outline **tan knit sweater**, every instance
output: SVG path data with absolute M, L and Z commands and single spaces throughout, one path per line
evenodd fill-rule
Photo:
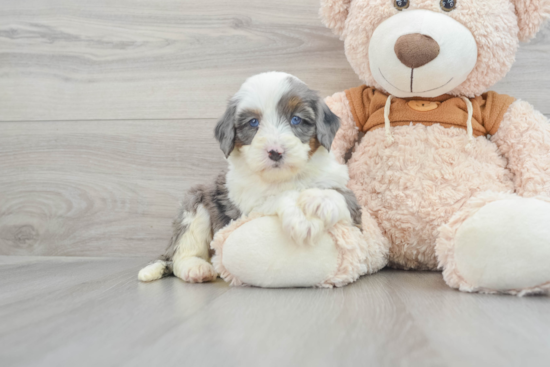
M 392 126 L 403 126 L 411 124 L 421 124 L 429 126 L 435 124 L 439 124 L 445 127 L 452 127 L 467 128 L 468 112 L 465 101 L 460 97 L 448 95 L 443 95 L 435 98 L 393 98 L 391 102 L 391 110 L 389 117 Z M 345 91 L 354 118 L 359 129 L 364 132 L 376 129 L 384 126 L 384 109 L 388 96 L 387 94 L 366 86 L 359 86 Z M 488 92 L 471 100 L 473 107 L 473 129 L 476 136 L 488 135 L 495 135 L 506 112 L 515 99 L 507 95 L 503 95 L 492 92 Z

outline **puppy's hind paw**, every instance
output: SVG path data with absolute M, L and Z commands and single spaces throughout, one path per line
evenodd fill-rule
M 193 283 L 201 283 L 215 280 L 218 276 L 212 265 L 204 259 L 197 257 L 192 257 L 186 258 L 177 261 L 174 260 L 174 275 L 175 275 L 186 282 Z

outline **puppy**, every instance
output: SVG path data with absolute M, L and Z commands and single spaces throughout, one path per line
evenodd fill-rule
M 229 102 L 225 113 L 215 128 L 215 136 L 229 164 L 228 170 L 219 175 L 215 182 L 209 185 L 193 187 L 186 195 L 179 214 L 173 223 L 173 234 L 165 254 L 139 272 L 138 278 L 142 281 L 152 281 L 172 273 L 186 282 L 204 282 L 213 280 L 218 276 L 209 261 L 209 245 L 215 233 L 233 220 L 252 213 L 279 216 L 285 233 L 298 245 L 314 244 L 315 237 L 341 220 L 360 227 L 361 210 L 354 195 L 346 186 L 349 179 L 347 166 L 339 164 L 329 150 L 339 126 L 339 119 L 314 92 L 295 76 L 279 72 L 269 72 L 250 77 Z

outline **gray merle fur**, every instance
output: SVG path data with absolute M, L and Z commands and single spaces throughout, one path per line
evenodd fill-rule
M 279 115 L 283 116 L 290 122 L 293 116 L 301 117 L 303 122 L 298 125 L 291 125 L 296 136 L 304 143 L 309 142 L 312 138 L 316 138 L 321 145 L 330 151 L 331 146 L 335 136 L 340 126 L 340 120 L 328 107 L 315 91 L 310 90 L 303 82 L 289 76 L 288 81 L 291 87 L 289 91 L 282 97 L 278 104 Z
M 303 143 L 309 143 L 313 137 L 329 151 L 335 136 L 340 126 L 340 120 L 328 107 L 318 94 L 307 87 L 304 83 L 290 76 L 287 81 L 290 85 L 290 89 L 281 99 L 278 103 L 278 113 L 289 123 L 293 116 L 301 117 L 303 121 L 300 125 L 290 125 L 294 133 Z M 246 110 L 237 113 L 238 100 L 234 98 L 230 100 L 223 116 L 219 121 L 215 129 L 215 136 L 227 158 L 236 146 L 250 145 L 259 127 L 250 126 L 249 121 L 254 118 L 258 119 L 261 123 L 262 116 L 260 111 Z
M 347 189 L 334 189 L 344 197 L 353 222 L 356 226 L 360 227 L 362 222 L 362 209 L 359 204 L 355 195 L 351 190 Z
M 218 141 L 222 150 L 227 158 L 233 150 L 235 146 L 235 133 L 236 113 L 238 101 L 236 100 L 230 100 L 227 107 L 226 111 L 222 117 L 219 121 L 215 129 L 215 137 Z
M 164 275 L 168 275 L 172 272 L 171 262 L 181 238 L 185 233 L 187 229 L 187 225 L 183 224 L 184 216 L 188 213 L 196 213 L 198 206 L 202 204 L 209 214 L 211 225 L 211 229 L 213 235 L 232 221 L 241 217 L 241 212 L 233 202 L 229 199 L 228 190 L 226 186 L 226 172 L 222 172 L 212 185 L 198 185 L 190 189 L 183 200 L 177 216 L 173 222 L 173 234 L 165 253 L 159 259 L 167 262 L 167 268 Z
M 251 145 L 252 141 L 258 130 L 258 127 L 251 126 L 249 122 L 254 118 L 261 122 L 262 116 L 260 111 L 246 109 L 239 112 L 238 116 L 236 116 L 235 132 L 235 146 Z

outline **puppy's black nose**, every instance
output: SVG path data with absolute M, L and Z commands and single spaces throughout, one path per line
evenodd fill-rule
M 274 161 L 276 162 L 282 159 L 282 154 L 274 150 L 270 150 L 268 153 L 269 158 Z

